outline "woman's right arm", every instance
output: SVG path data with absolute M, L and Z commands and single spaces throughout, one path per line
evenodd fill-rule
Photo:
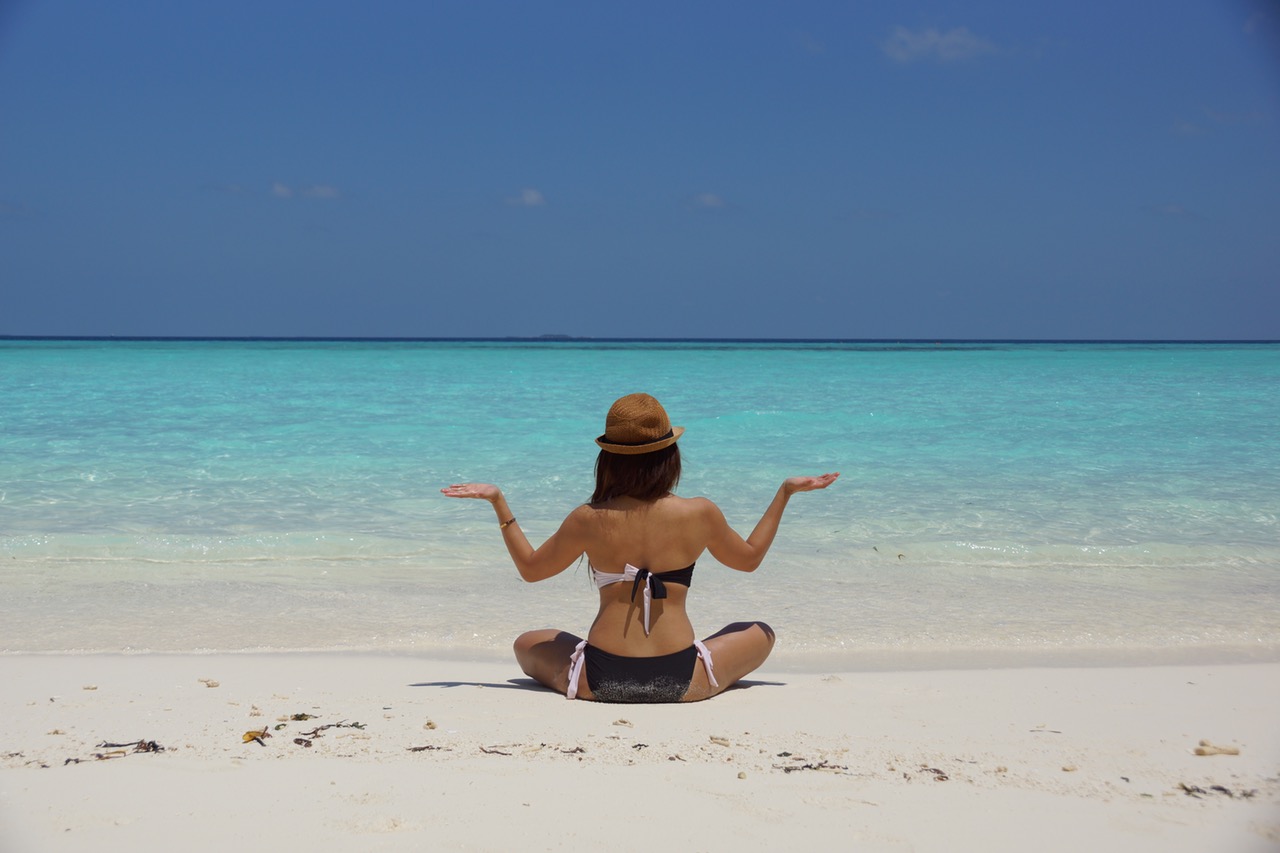
M 585 530 L 579 509 L 570 514 L 555 533 L 536 549 L 530 543 L 516 520 L 499 488 L 491 484 L 469 483 L 452 485 L 440 491 L 448 497 L 481 499 L 489 501 L 495 510 L 504 542 L 519 573 L 525 581 L 534 582 L 554 576 L 567 568 L 586 550 Z
M 788 478 L 779 488 L 769 506 L 749 536 L 745 540 L 731 528 L 717 506 L 709 500 L 705 502 L 705 521 L 709 526 L 707 548 L 715 559 L 728 567 L 745 572 L 752 572 L 760 565 L 773 542 L 789 498 L 797 492 L 825 489 L 839 477 L 839 473 L 830 473 L 819 476 Z

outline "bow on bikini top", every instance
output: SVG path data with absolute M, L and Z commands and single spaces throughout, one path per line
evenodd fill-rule
M 644 611 L 644 629 L 647 637 L 650 632 L 650 607 L 651 599 L 665 599 L 667 595 L 666 583 L 673 583 L 687 587 L 691 586 L 692 574 L 696 563 L 685 568 L 656 574 L 645 569 L 626 564 L 624 572 L 615 574 L 601 572 L 591 567 L 592 576 L 598 588 L 627 581 L 632 581 L 631 599 L 634 603 L 637 592 L 642 592 Z

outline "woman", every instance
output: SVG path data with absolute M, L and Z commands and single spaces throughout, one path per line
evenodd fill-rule
M 728 524 L 716 504 L 704 498 L 680 498 L 673 494 L 681 473 L 677 442 L 685 429 L 672 426 L 662 405 L 649 394 L 631 394 L 618 399 L 609 410 L 596 464 L 596 488 L 590 502 L 572 511 L 553 535 L 537 550 L 527 541 L 499 488 L 488 484 L 456 484 L 441 490 L 448 497 L 485 499 L 493 505 L 506 546 L 522 578 L 530 583 L 557 575 L 586 553 L 599 594 L 600 606 L 586 640 L 552 628 L 523 633 L 513 646 L 524 673 L 567 697 L 612 702 L 666 702 L 702 700 L 718 694 L 761 665 L 774 645 L 774 631 L 764 622 L 734 622 L 702 642 L 697 642 L 685 606 L 695 562 L 704 551 L 729 568 L 751 573 L 760 565 L 774 538 L 788 499 L 796 492 L 824 489 L 837 479 L 838 473 L 786 479 L 750 536 L 744 540 Z

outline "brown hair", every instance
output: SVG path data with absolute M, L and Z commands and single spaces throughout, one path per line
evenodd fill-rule
M 673 444 L 660 450 L 634 455 L 623 455 L 602 450 L 598 455 L 595 467 L 596 486 L 590 504 L 598 504 L 619 497 L 631 497 L 644 501 L 654 501 L 674 491 L 679 481 L 681 473 L 681 461 L 678 445 Z

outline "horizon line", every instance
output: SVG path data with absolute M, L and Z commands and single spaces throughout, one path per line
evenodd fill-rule
M 219 335 L 20 335 L 0 334 L 0 341 L 188 342 L 410 343 L 514 342 L 519 343 L 717 343 L 874 344 L 1278 344 L 1280 339 L 1106 338 L 860 338 L 720 337 L 603 337 L 550 334 L 534 336 L 329 336 Z

